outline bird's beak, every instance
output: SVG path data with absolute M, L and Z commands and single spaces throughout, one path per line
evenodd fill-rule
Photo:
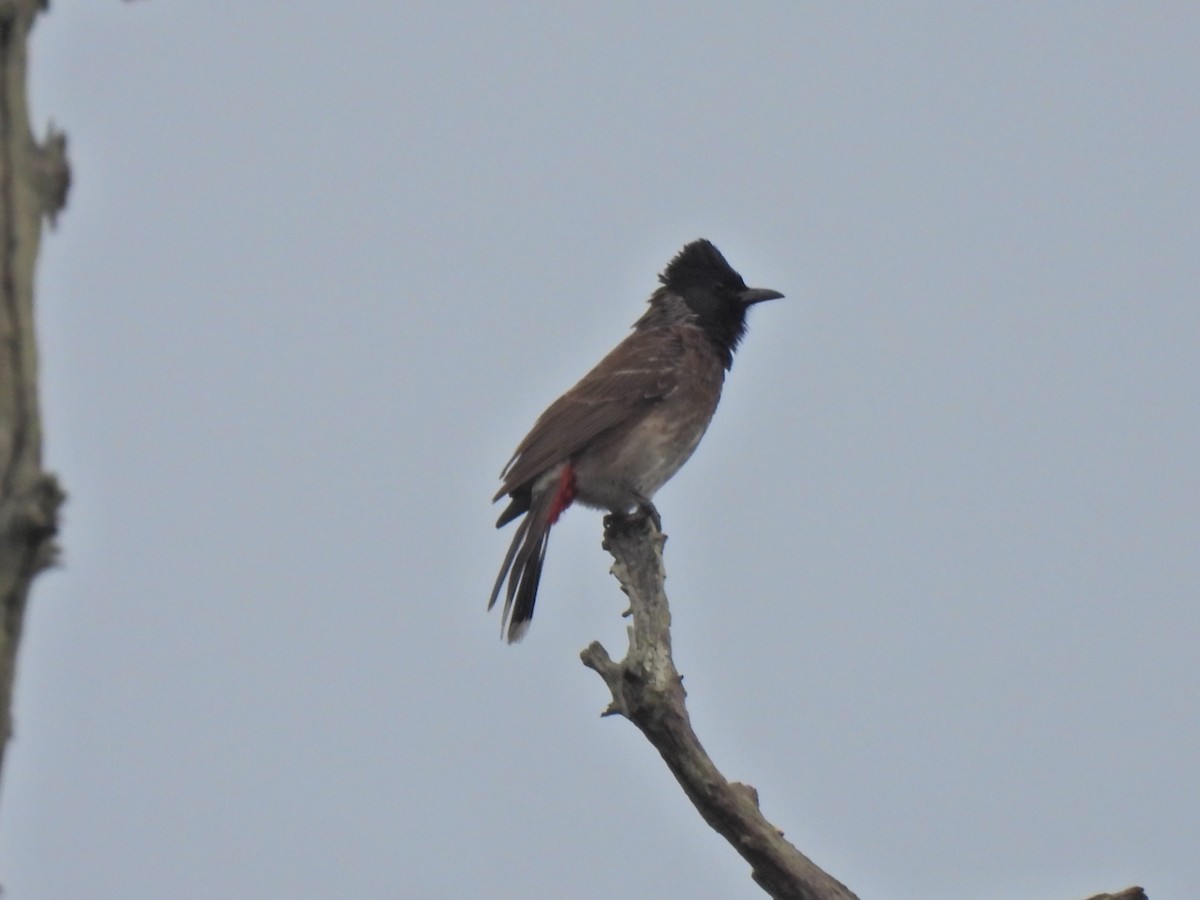
M 759 302 L 776 299 L 780 299 L 784 297 L 782 293 L 771 289 L 759 288 L 748 288 L 740 292 L 740 298 L 744 305 L 748 306 Z

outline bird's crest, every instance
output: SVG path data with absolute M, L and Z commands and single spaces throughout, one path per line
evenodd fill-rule
M 662 284 L 677 290 L 693 286 L 714 287 L 718 285 L 735 290 L 745 287 L 742 277 L 732 268 L 718 249 L 708 240 L 700 239 L 687 244 L 670 262 L 659 278 Z

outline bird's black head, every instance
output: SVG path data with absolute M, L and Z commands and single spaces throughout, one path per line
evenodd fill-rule
M 702 327 L 723 354 L 726 369 L 731 365 L 733 352 L 744 335 L 746 328 L 746 311 L 753 303 L 784 297 L 781 293 L 768 289 L 748 288 L 740 274 L 732 268 L 717 248 L 709 240 L 700 239 L 687 244 L 669 264 L 659 279 L 666 289 L 682 297 Z

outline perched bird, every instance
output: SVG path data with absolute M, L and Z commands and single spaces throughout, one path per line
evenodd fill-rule
M 500 475 L 503 483 L 493 502 L 507 495 L 511 500 L 497 521 L 497 529 L 522 515 L 487 604 L 490 611 L 508 579 L 501 625 L 510 643 L 521 640 L 530 625 L 551 527 L 573 502 L 619 514 L 640 511 L 661 524 L 651 498 L 693 453 L 715 412 L 733 353 L 745 333 L 747 309 L 754 303 L 784 297 L 779 291 L 749 287 L 711 242 L 699 239 L 686 245 L 659 276 L 660 285 L 649 298 L 649 308 L 633 327 L 633 331 L 573 387 L 548 407 L 519 445 Z

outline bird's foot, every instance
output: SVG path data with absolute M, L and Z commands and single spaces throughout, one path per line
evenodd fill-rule
M 654 504 L 648 500 L 642 500 L 633 514 L 633 518 L 638 518 L 649 519 L 653 524 L 656 530 L 661 532 L 662 528 L 661 516 Z
M 634 509 L 628 512 L 612 513 L 604 517 L 604 527 L 606 533 L 627 528 L 649 521 L 657 531 L 661 532 L 662 528 L 661 516 L 652 502 L 644 499 L 639 499 Z

